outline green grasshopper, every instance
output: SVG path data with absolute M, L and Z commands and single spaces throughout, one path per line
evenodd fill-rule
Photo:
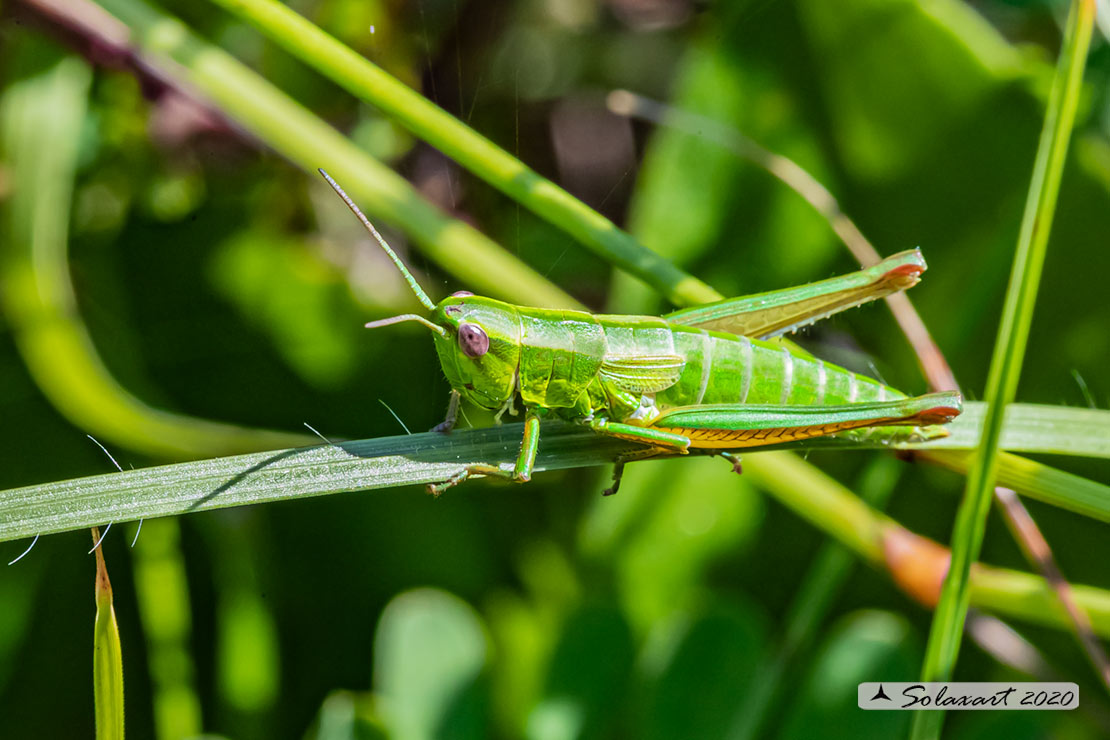
M 446 419 L 434 429 L 447 433 L 453 428 L 462 397 L 501 416 L 519 395 L 525 410 L 524 432 L 518 456 L 512 468 L 474 463 L 445 481 L 427 486 L 435 496 L 472 476 L 491 476 L 521 483 L 530 480 L 538 447 L 541 418 L 553 414 L 602 434 L 634 442 L 643 447 L 618 459 L 610 494 L 615 493 L 626 461 L 695 451 L 726 456 L 739 472 L 739 461 L 730 451 L 827 435 L 856 435 L 887 441 L 934 438 L 948 433 L 939 426 L 961 413 L 961 395 L 952 391 L 912 397 L 874 380 L 826 362 L 792 346 L 768 340 L 851 307 L 916 285 L 926 265 L 918 249 L 902 252 L 858 272 L 794 288 L 725 300 L 661 316 L 597 315 L 586 312 L 518 306 L 460 291 L 434 304 L 387 243 L 337 183 L 321 169 L 321 173 L 380 244 L 431 317 L 407 313 L 365 324 L 370 329 L 413 320 L 431 329 L 442 368 L 452 389 Z

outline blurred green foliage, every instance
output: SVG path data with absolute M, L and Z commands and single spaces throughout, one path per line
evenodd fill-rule
M 765 711 L 765 737 L 896 737 L 905 730 L 903 716 L 856 711 L 852 697 L 858 681 L 916 676 L 929 618 L 876 572 L 852 571 L 808 647 L 787 665 L 773 703 L 753 710 L 744 703 L 764 673 L 822 537 L 715 460 L 679 460 L 631 465 L 619 497 L 600 499 L 609 470 L 553 472 L 522 488 L 473 482 L 435 501 L 415 489 L 325 498 L 147 523 L 133 551 L 130 532 L 111 531 L 105 543 L 123 646 L 129 734 L 172 739 L 203 731 L 233 738 L 732 737 L 749 711 Z M 624 87 L 712 117 L 795 159 L 822 180 L 883 252 L 921 245 L 931 268 L 912 296 L 971 397 L 981 392 L 1031 166 L 1063 6 L 1040 1 L 803 0 L 702 4 L 528 0 L 512 3 L 304 1 L 295 8 L 720 290 L 735 295 L 823 278 L 853 266 L 823 222 L 787 189 L 704 140 L 620 119 L 604 110 L 604 91 Z M 187 419 L 302 433 L 305 421 L 335 439 L 398 434 L 382 399 L 414 430 L 440 421 L 448 391 L 425 334 L 402 327 L 366 335 L 361 322 L 411 308 L 411 297 L 323 184 L 258 146 L 251 134 L 159 83 L 125 69 L 28 3 L 6 3 L 0 23 L 0 95 L 47 78 L 61 63 L 88 77 L 75 153 L 72 207 L 52 214 L 65 224 L 74 308 L 109 376 L 146 405 Z M 440 207 L 466 220 L 594 309 L 657 310 L 659 300 L 579 246 L 207 4 L 165 0 L 159 4 L 395 167 Z M 1103 285 L 1110 263 L 1110 44 L 1095 42 L 1019 398 L 1044 403 L 1110 406 L 1110 309 Z M 18 565 L 0 571 L 0 700 L 6 737 L 89 737 L 93 720 L 88 658 L 93 605 L 86 533 L 47 537 Z M 0 489 L 111 470 L 110 465 L 22 357 L 18 322 L 0 316 Z M 1070 636 L 1020 626 L 1056 672 L 1081 684 L 1084 711 L 1026 719 L 977 712 L 948 718 L 949 737 L 1104 737 L 1108 702 Z M 925 387 L 888 313 L 877 305 L 839 316 L 800 337 L 809 347 L 912 392 Z M 888 505 L 891 516 L 918 532 L 946 540 L 961 480 L 946 471 L 917 466 L 902 475 Z M 1058 510 L 1031 506 L 1070 579 L 1110 589 L 1104 525 Z M 958 680 L 1017 680 L 1025 676 L 969 644 L 960 658 Z M 389 233 L 434 296 L 468 288 Z M 12 254 L 13 194 L 21 188 L 5 151 L 0 160 L 1 250 Z M 851 486 L 871 454 L 813 453 L 809 459 Z M 1022 556 L 994 519 L 983 547 L 986 561 L 1022 568 Z M 168 460 L 122 439 L 102 439 L 125 467 Z M 1106 481 L 1104 461 L 1053 459 L 1053 464 Z M 26 546 L 7 542 L 0 553 L 6 563 Z

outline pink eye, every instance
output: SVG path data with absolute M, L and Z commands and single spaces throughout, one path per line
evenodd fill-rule
M 471 292 L 467 291 L 463 290 L 464 291 L 457 291 L 451 294 L 451 297 L 469 297 L 475 295 Z
M 459 325 L 458 334 L 458 343 L 463 353 L 470 357 L 479 357 L 485 354 L 489 348 L 489 340 L 488 336 L 480 326 L 472 323 L 463 323 Z

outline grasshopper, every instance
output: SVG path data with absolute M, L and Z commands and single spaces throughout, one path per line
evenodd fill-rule
M 319 171 L 392 259 L 416 297 L 432 315 L 405 314 L 367 323 L 369 329 L 415 320 L 429 329 L 451 390 L 446 419 L 434 429 L 445 433 L 453 429 L 461 398 L 495 412 L 497 421 L 520 397 L 526 414 L 519 455 L 512 467 L 473 463 L 445 481 L 427 486 L 435 496 L 473 476 L 492 476 L 520 483 L 530 480 L 538 448 L 541 418 L 553 415 L 584 425 L 597 433 L 637 443 L 643 447 L 618 458 L 609 495 L 616 492 L 625 462 L 656 456 L 698 452 L 721 455 L 740 470 L 734 450 L 828 435 L 854 435 L 889 441 L 928 439 L 947 435 L 941 426 L 961 413 L 961 395 L 952 391 L 915 397 L 771 339 L 851 307 L 914 286 L 927 266 L 919 250 L 904 251 L 861 271 L 797 287 L 726 300 L 673 312 L 662 316 L 606 315 L 518 306 L 460 290 L 435 304 L 353 201 L 324 170 Z

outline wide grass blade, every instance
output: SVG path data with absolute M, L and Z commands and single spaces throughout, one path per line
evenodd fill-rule
M 471 462 L 513 463 L 523 428 L 521 423 L 494 428 L 458 430 L 448 436 L 429 433 L 247 455 L 129 471 L 0 492 L 0 541 L 69 530 L 99 522 L 130 520 L 326 494 L 442 481 Z M 875 511 L 835 481 L 793 455 L 778 451 L 746 456 L 745 476 L 877 568 L 886 569 L 885 536 L 901 526 Z M 634 444 L 603 438 L 576 425 L 553 423 L 543 425 L 543 441 L 536 463 L 536 472 L 607 463 Z M 1012 485 L 1024 495 L 1068 506 L 1077 480 L 1090 488 L 1073 508 L 1110 522 L 1110 487 L 1079 479 L 1030 460 L 1009 456 L 1002 460 L 1003 472 L 1013 460 L 1025 467 L 1024 485 Z M 1058 627 L 1068 624 L 1047 584 L 1034 576 L 1006 571 L 1008 582 L 1016 584 L 1021 594 L 1008 594 L 1005 588 L 990 588 L 976 604 L 1003 613 L 1017 613 Z M 1099 634 L 1110 635 L 1110 593 L 1095 589 L 1076 588 L 1077 601 L 1088 610 Z M 949 450 L 931 454 L 959 454 Z
M 424 433 L 258 453 L 126 471 L 0 492 L 0 541 L 72 530 L 110 521 L 120 522 L 273 501 L 443 481 L 468 464 L 482 462 L 511 462 L 516 456 L 522 432 L 521 423 L 490 428 L 457 430 L 450 435 Z M 543 439 L 535 470 L 539 471 L 604 463 L 636 443 L 602 439 L 581 427 L 555 423 L 543 426 Z
M 922 681 L 950 681 L 958 653 L 970 597 L 970 570 L 980 551 L 999 461 L 999 447 L 1006 407 L 1014 398 L 1019 378 L 1071 132 L 1073 126 L 1095 14 L 1095 0 L 1077 0 L 1072 5 L 1063 48 L 1049 100 L 998 337 L 992 361 L 985 396 L 988 406 L 978 458 L 970 470 L 953 535 L 951 564 L 934 617 L 922 673 Z M 944 712 L 924 712 L 915 714 L 912 737 L 918 740 L 939 737 Z
M 1006 407 L 999 445 L 1004 450 L 1105 458 L 1110 457 L 1110 412 L 1092 409 L 1013 403 Z M 963 413 L 952 423 L 946 426 L 949 436 L 932 442 L 924 448 L 930 450 L 975 448 L 982 435 L 988 407 L 984 402 L 966 402 Z
M 347 442 L 333 445 L 287 449 L 141 469 L 0 491 L 0 541 L 78 529 L 110 521 L 120 522 L 271 501 L 443 481 L 472 462 L 513 463 L 523 434 L 521 423 L 482 429 L 459 429 L 450 434 L 424 433 Z M 1110 487 L 1008 453 L 1002 458 L 1001 475 L 1004 483 L 1022 494 L 1105 521 L 1110 521 Z M 542 426 L 542 440 L 535 468 L 537 472 L 610 463 L 617 455 L 637 445 L 600 436 L 578 425 L 550 422 Z M 1020 451 L 1023 440 L 1033 443 L 1035 449 L 1060 448 L 1074 440 L 1079 431 L 1067 423 L 1047 424 L 1054 415 L 1066 421 L 1075 411 L 1097 415 L 1103 426 L 1110 425 L 1110 413 L 1036 406 L 1015 406 L 1011 418 L 1017 430 L 1012 440 L 1004 433 L 1002 446 Z M 966 468 L 967 452 L 978 444 L 974 433 L 959 433 L 963 444 L 933 450 L 934 442 L 901 445 L 959 471 Z M 1064 429 L 1057 441 L 1050 430 L 1039 438 L 1027 438 L 1021 421 L 1029 411 L 1046 428 Z M 830 446 L 829 440 L 819 439 L 781 445 L 773 449 L 819 449 Z M 808 499 L 819 524 L 827 527 L 836 506 L 821 513 L 819 495 Z M 847 443 L 837 440 L 837 449 L 868 449 L 882 445 L 872 442 Z M 1093 444 L 1085 453 L 1110 459 L 1110 449 Z M 779 456 L 751 453 L 771 470 Z

